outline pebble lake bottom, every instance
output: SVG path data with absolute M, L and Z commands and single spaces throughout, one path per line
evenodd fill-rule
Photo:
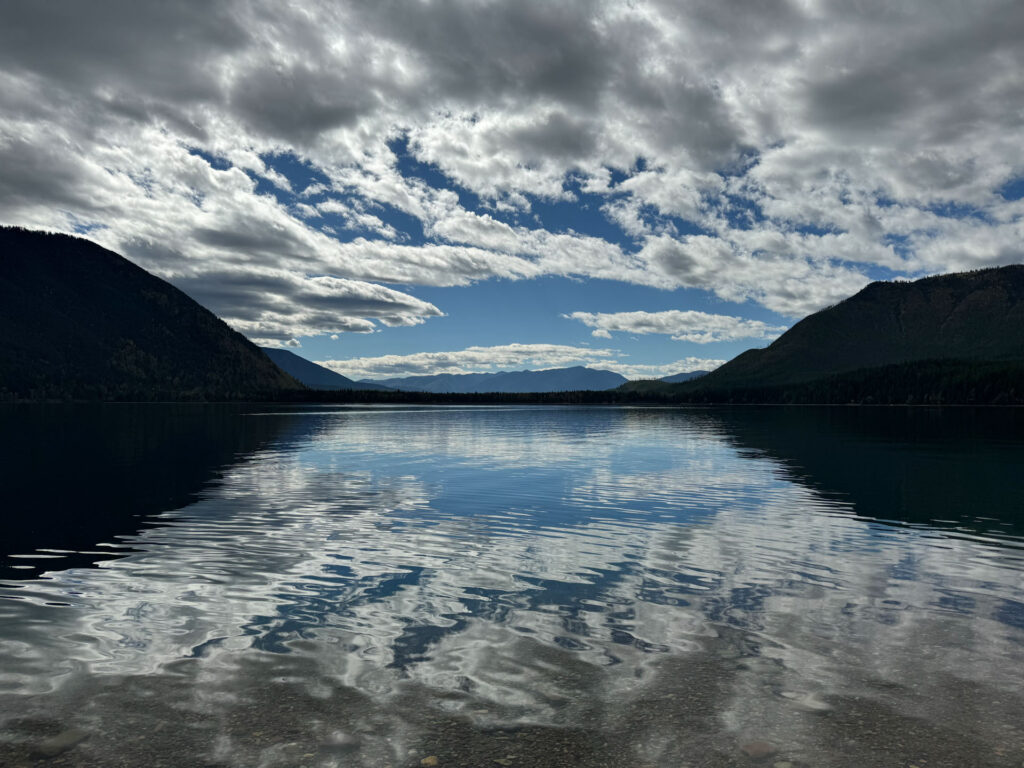
M 0 494 L 0 766 L 377 767 L 710 766 L 958 768 L 1024 766 L 1024 412 L 1015 409 L 819 408 L 301 407 L 184 405 L 0 406 Z

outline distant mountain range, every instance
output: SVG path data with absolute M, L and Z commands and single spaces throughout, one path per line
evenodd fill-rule
M 82 238 L 3 227 L 0 236 L 0 396 L 55 399 L 228 399 L 273 397 L 282 390 L 300 389 L 301 385 L 278 368 L 259 348 L 175 287 L 100 246 Z
M 386 390 L 390 388 L 371 382 L 356 382 L 327 368 L 306 359 L 288 350 L 278 348 L 262 347 L 262 351 L 281 369 L 309 388 L 319 390 Z
M 615 372 L 586 368 L 581 366 L 548 370 L 465 374 L 438 374 L 374 380 L 366 379 L 355 381 L 285 349 L 264 347 L 263 351 L 284 371 L 309 388 L 319 390 L 364 390 L 446 393 L 511 393 L 589 391 L 601 391 L 613 389 L 627 382 L 626 378 Z M 705 375 L 708 371 L 693 371 L 669 376 L 657 381 L 673 383 L 687 381 Z
M 284 371 L 309 388 L 319 390 L 363 390 L 444 393 L 510 393 L 555 392 L 589 390 L 594 391 L 613 389 L 627 381 L 625 377 L 613 372 L 582 367 L 529 371 L 465 374 L 441 374 L 374 380 L 366 379 L 355 381 L 285 349 L 263 347 L 263 351 Z M 692 374 L 678 374 L 689 378 Z
M 539 392 L 596 391 L 613 389 L 628 381 L 623 375 L 609 371 L 576 366 L 549 370 L 464 374 L 444 374 L 375 380 L 364 380 L 360 382 L 380 385 L 396 390 L 438 393 L 519 393 Z

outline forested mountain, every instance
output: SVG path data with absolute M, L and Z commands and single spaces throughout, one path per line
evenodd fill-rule
M 709 387 L 684 384 L 668 385 L 658 391 L 645 393 L 683 403 L 741 403 L 890 404 L 894 405 L 933 404 L 1024 405 L 1024 360 L 991 361 L 942 359 L 920 361 L 859 369 L 810 381 L 791 384 Z
M 356 382 L 344 376 L 295 354 L 288 350 L 278 348 L 262 347 L 263 352 L 281 369 L 309 388 L 319 390 L 384 390 L 388 387 L 370 382 Z
M 82 238 L 4 227 L 0 233 L 0 397 L 63 399 L 229 399 L 274 397 L 280 392 L 302 386 L 279 369 L 260 349 L 178 289 L 110 251 Z
M 875 282 L 839 304 L 806 317 L 764 349 L 750 349 L 699 380 L 682 385 L 688 391 L 777 386 L 799 384 L 860 370 L 929 360 L 992 361 L 1024 360 L 1024 264 L 931 277 L 911 282 Z
M 702 370 L 696 370 L 698 371 L 693 371 L 675 374 L 670 376 L 662 377 L 660 381 L 668 383 L 679 383 L 692 380 L 705 375 L 710 371 Z
M 629 381 L 619 387 L 620 391 L 632 393 L 652 393 L 671 392 L 675 389 L 672 385 L 691 381 L 706 375 L 708 371 L 701 370 L 697 371 L 680 373 L 658 379 L 641 379 Z
M 626 382 L 626 378 L 614 372 L 576 366 L 551 370 L 466 374 L 444 374 L 376 380 L 371 382 L 397 390 L 439 393 L 489 393 L 557 392 L 612 389 Z

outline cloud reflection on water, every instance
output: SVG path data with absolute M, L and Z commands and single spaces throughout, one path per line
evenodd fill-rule
M 943 729 L 965 728 L 953 692 L 969 686 L 988 696 L 993 710 L 977 713 L 970 737 L 1024 738 L 998 703 L 1021 707 L 1024 684 L 1024 573 L 1015 552 L 928 529 L 890 527 L 857 518 L 855 509 L 792 479 L 792 468 L 769 456 L 736 449 L 721 421 L 700 413 L 617 410 L 503 410 L 304 413 L 292 434 L 230 469 L 191 506 L 162 515 L 159 525 L 124 540 L 135 552 L 96 568 L 50 572 L 45 580 L 8 585 L 0 602 L 0 714 L 29 693 L 40 708 L 74 688 L 73 681 L 108 676 L 165 676 L 185 659 L 195 679 L 192 705 L 209 714 L 238 707 L 245 674 L 329 700 L 341 688 L 388 712 L 392 756 L 400 760 L 420 737 L 405 723 L 405 699 L 487 729 L 532 724 L 634 731 L 629 747 L 636 757 L 660 764 L 678 755 L 694 734 L 669 737 L 655 710 L 644 728 L 629 723 L 642 702 L 663 696 L 708 695 L 711 749 L 767 731 L 798 759 L 818 760 L 832 748 L 817 718 L 848 700 L 864 700 Z M 297 664 L 302 673 L 274 674 L 278 664 Z M 244 760 L 237 744 L 222 756 L 230 762 Z

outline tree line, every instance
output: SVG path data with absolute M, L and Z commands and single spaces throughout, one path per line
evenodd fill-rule
M 634 405 L 735 404 L 1024 405 L 1024 361 L 997 361 L 931 360 L 864 369 L 801 383 L 767 386 L 738 386 L 709 388 L 698 380 L 649 389 L 523 393 L 438 393 L 407 391 L 282 389 L 255 393 L 232 388 L 232 381 L 212 382 L 213 386 L 176 388 L 171 382 L 164 386 L 140 386 L 135 382 L 92 382 L 52 380 L 41 385 L 15 392 L 0 385 L 0 401 L 192 401 L 196 402 L 245 401 L 296 403 L 474 405 Z

